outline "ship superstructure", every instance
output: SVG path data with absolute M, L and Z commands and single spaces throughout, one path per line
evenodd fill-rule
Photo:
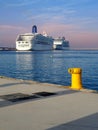
M 55 38 L 53 44 L 53 49 L 58 50 L 64 50 L 69 49 L 69 41 L 65 40 L 65 37 L 60 38 L 59 36 L 59 38 Z
M 18 35 L 16 41 L 16 49 L 19 50 L 23 51 L 32 50 L 52 50 L 53 48 L 53 38 L 45 34 L 41 34 L 37 33 L 37 27 L 35 24 L 32 28 L 32 33 L 27 33 Z

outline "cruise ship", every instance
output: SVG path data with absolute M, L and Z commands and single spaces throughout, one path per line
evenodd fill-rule
M 65 40 L 65 37 L 60 38 L 59 36 L 59 38 L 55 38 L 53 44 L 53 49 L 56 50 L 64 50 L 69 49 L 69 41 Z
M 53 48 L 53 38 L 49 36 L 48 37 L 46 33 L 41 34 L 37 33 L 37 27 L 35 24 L 32 28 L 32 33 L 27 33 L 18 35 L 16 39 L 16 50 L 22 51 L 35 50 L 52 50 Z

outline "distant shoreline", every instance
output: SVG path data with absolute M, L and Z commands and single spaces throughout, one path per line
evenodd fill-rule
M 6 47 L 0 47 L 0 51 L 16 51 L 16 48 Z
M 68 50 L 78 51 L 79 50 L 98 50 L 98 48 L 69 48 Z M 17 51 L 16 48 L 8 47 L 0 47 L 0 51 Z

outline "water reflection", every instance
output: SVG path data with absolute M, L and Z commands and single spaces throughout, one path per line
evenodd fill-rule
M 20 78 L 26 79 L 27 76 L 28 78 L 32 76 L 30 72 L 32 69 L 33 71 L 33 67 L 32 63 L 33 59 L 31 54 L 27 52 L 28 53 L 24 52 L 20 52 L 16 53 L 16 73 L 19 79 Z

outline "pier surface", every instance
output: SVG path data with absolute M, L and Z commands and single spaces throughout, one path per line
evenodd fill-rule
M 75 91 L 59 85 L 50 84 L 46 83 L 42 83 L 30 81 L 19 80 L 8 78 L 0 78 L 0 130 L 98 130 L 98 94 L 96 93 L 84 91 Z

